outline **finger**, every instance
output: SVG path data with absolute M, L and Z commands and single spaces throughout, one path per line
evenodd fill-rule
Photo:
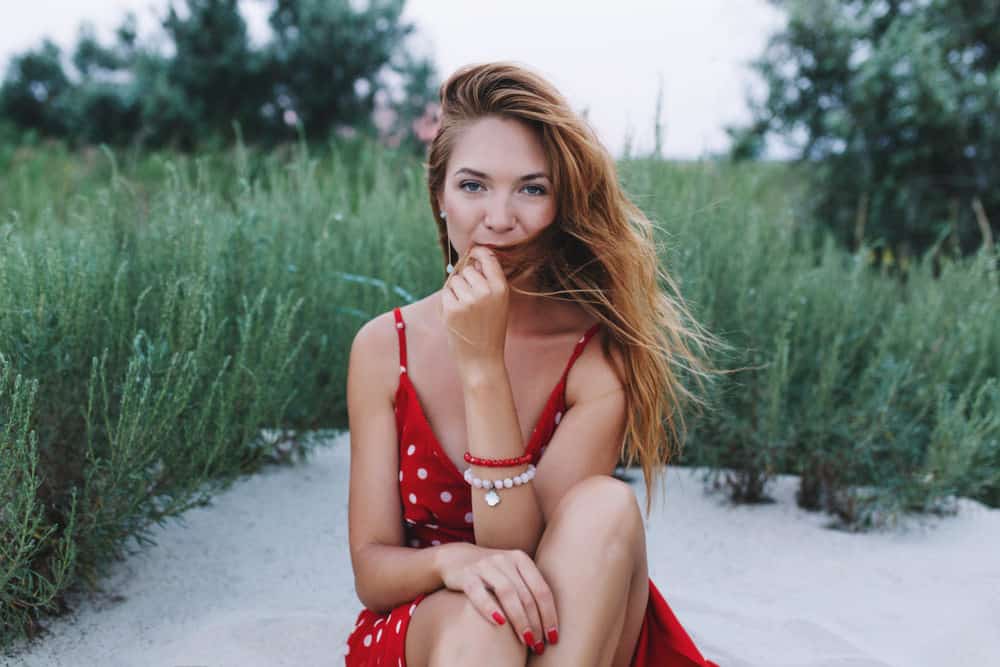
M 527 554 L 523 554 L 515 559 L 515 563 L 521 577 L 531 591 L 534 602 L 536 603 L 546 641 L 549 641 L 549 633 L 554 627 L 558 633 L 558 617 L 553 594 L 550 587 L 532 559 Z
M 495 253 L 487 247 L 476 245 L 469 252 L 469 256 L 474 258 L 480 261 L 483 274 L 491 285 L 497 285 L 506 284 L 506 279 L 503 270 Z
M 544 641 L 544 632 L 546 628 L 543 624 L 543 620 L 531 586 L 527 580 L 522 574 L 516 557 L 505 556 L 504 560 L 497 562 L 497 566 L 506 574 L 512 583 L 521 602 L 534 637 L 535 641 Z
M 475 292 L 469 284 L 468 280 L 464 277 L 462 273 L 454 273 L 449 279 L 449 284 L 460 302 L 468 303 L 474 300 Z
M 490 293 L 490 288 L 489 284 L 483 273 L 479 270 L 470 266 L 462 271 L 462 275 L 473 289 L 481 293 Z
M 500 568 L 491 563 L 482 563 L 479 570 L 479 574 L 503 608 L 510 622 L 512 631 L 530 650 L 541 638 L 540 627 L 537 622 L 533 622 L 528 614 L 524 603 L 511 577 Z
M 441 302 L 442 315 L 446 309 L 452 309 L 458 302 L 457 296 L 452 289 L 450 284 L 447 281 L 443 286 Z
M 468 583 L 462 589 L 478 612 L 488 621 L 494 625 L 500 626 L 509 623 L 509 617 L 498 600 L 486 589 L 486 583 L 478 576 L 473 576 L 468 578 Z

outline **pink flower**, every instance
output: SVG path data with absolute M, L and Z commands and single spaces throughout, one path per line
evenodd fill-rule
M 440 129 L 440 105 L 430 101 L 425 107 L 423 115 L 413 121 L 412 126 L 413 132 L 421 142 L 429 145 L 434 139 Z

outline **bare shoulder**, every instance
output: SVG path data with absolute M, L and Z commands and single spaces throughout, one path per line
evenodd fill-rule
M 399 365 L 398 344 L 394 315 L 391 310 L 374 317 L 364 324 L 356 333 L 351 348 L 349 374 L 357 379 L 363 379 L 365 384 L 378 387 L 379 393 L 391 398 L 395 390 L 393 382 L 396 376 L 395 370 Z
M 567 379 L 566 391 L 567 395 L 567 404 L 571 406 L 578 401 L 586 401 L 623 389 L 625 380 L 625 362 L 620 346 L 610 335 L 606 327 L 602 325 L 594 336 L 587 344 L 572 368 Z M 605 353 L 604 346 L 608 348 Z

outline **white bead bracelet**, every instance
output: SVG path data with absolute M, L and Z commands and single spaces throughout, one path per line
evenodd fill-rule
M 500 496 L 497 492 L 498 489 L 505 488 L 511 488 L 525 484 L 532 480 L 535 475 L 536 468 L 533 464 L 529 464 L 528 469 L 522 473 L 513 477 L 495 480 L 483 479 L 476 477 L 472 474 L 472 468 L 467 468 L 464 474 L 465 481 L 476 488 L 481 488 L 489 490 L 484 498 L 489 506 L 495 506 L 500 503 Z

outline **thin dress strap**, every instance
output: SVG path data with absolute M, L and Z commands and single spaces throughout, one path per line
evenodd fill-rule
M 582 353 L 588 341 L 599 329 L 601 322 L 599 321 L 586 331 L 578 340 L 563 372 L 560 380 L 564 383 L 570 369 L 575 361 Z
M 393 311 L 396 322 L 396 326 L 398 335 L 399 343 L 400 373 L 405 373 L 407 362 L 405 332 L 405 323 L 402 317 L 400 307 L 395 307 Z

